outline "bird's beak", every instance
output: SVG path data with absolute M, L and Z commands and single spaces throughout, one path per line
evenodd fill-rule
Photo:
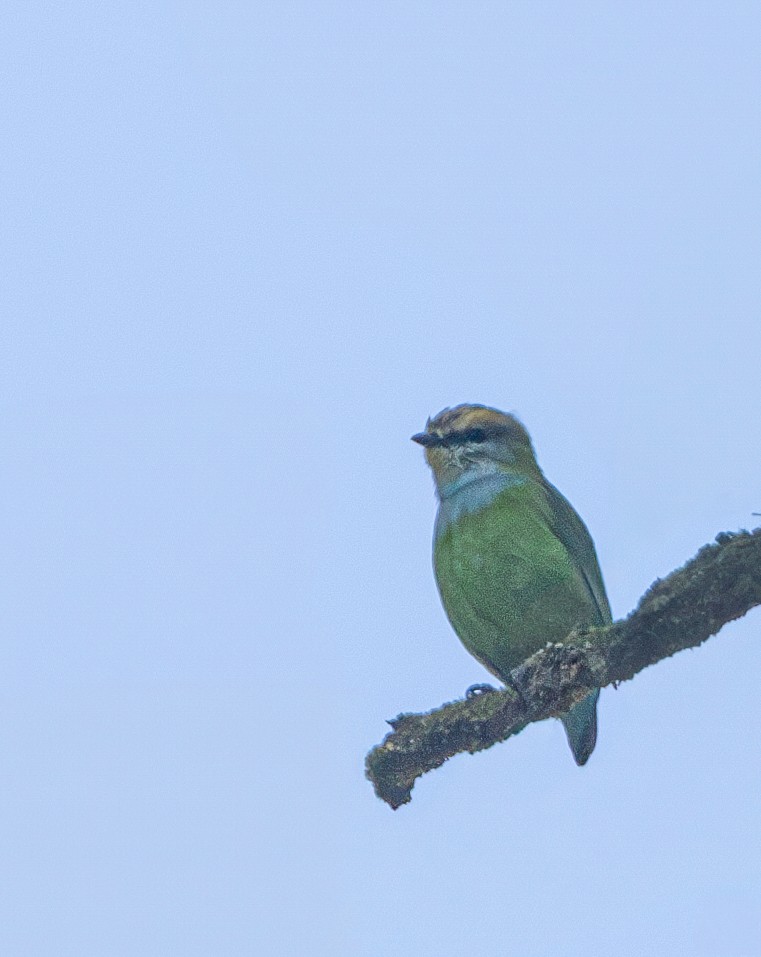
M 412 436 L 411 440 L 425 447 L 428 447 L 440 444 L 441 440 L 438 435 L 426 432 L 422 432 Z

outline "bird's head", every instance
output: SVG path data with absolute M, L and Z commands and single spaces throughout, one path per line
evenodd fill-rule
M 482 405 L 463 404 L 442 411 L 427 422 L 425 431 L 412 436 L 412 440 L 424 447 L 426 459 L 433 472 L 437 488 L 440 492 L 470 474 L 475 478 L 480 473 L 491 473 L 501 470 L 539 476 L 540 472 L 528 432 L 516 417 Z

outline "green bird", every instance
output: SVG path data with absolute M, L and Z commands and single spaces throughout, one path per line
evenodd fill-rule
M 594 545 L 586 526 L 571 505 L 544 476 L 538 464 L 528 432 L 516 417 L 486 406 L 466 404 L 444 410 L 427 422 L 426 431 L 411 437 L 425 448 L 425 456 L 434 476 L 439 503 L 434 534 L 434 567 L 437 584 L 448 619 L 467 650 L 495 676 L 509 684 L 511 671 L 548 642 L 564 639 L 577 626 L 596 626 L 611 623 L 612 617 Z M 561 718 L 577 765 L 585 764 L 596 745 L 598 688 Z

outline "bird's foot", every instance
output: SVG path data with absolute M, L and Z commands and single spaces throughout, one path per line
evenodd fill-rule
M 466 699 L 469 699 L 494 692 L 498 689 L 487 683 L 480 683 L 472 685 L 466 690 L 465 695 Z
M 520 666 L 512 672 L 506 675 L 504 679 L 505 686 L 515 693 L 524 708 L 527 707 L 527 702 L 523 692 L 521 678 L 521 670 L 523 666 Z

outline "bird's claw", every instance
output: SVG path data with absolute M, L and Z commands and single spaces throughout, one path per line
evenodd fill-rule
M 471 699 L 478 696 L 494 692 L 497 690 L 491 685 L 487 683 L 472 684 L 466 691 L 465 694 L 466 699 Z

